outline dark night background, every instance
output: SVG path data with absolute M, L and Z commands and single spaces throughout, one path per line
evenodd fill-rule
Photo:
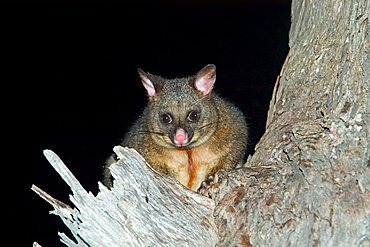
M 44 158 L 41 150 L 50 149 L 57 153 L 86 189 L 96 194 L 98 181 L 102 178 L 101 171 L 105 159 L 146 104 L 146 93 L 137 75 L 137 68 L 166 77 L 193 75 L 207 64 L 212 63 L 217 66 L 216 92 L 235 103 L 245 114 L 250 127 L 250 146 L 247 152 L 252 154 L 254 146 L 263 134 L 268 107 L 274 84 L 288 51 L 288 33 L 290 25 L 290 1 L 169 1 L 165 2 L 121 1 L 17 1 L 3 5 L 2 9 L 11 54 L 9 64 L 16 68 L 12 74 L 13 86 L 24 95 L 22 109 L 25 114 L 19 117 L 29 125 L 27 144 L 31 154 L 24 186 L 30 204 L 22 202 L 31 212 L 30 226 L 25 235 L 19 234 L 20 240 L 30 247 L 34 240 L 43 246 L 64 246 L 59 240 L 58 231 L 70 234 L 59 218 L 48 213 L 53 208 L 30 190 L 33 183 L 58 199 L 71 205 L 68 196 L 70 192 L 67 186 Z

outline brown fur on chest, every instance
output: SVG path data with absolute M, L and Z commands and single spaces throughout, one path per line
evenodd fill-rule
M 220 167 L 220 154 L 212 151 L 207 145 L 191 149 L 168 149 L 162 150 L 155 155 L 151 155 L 151 157 L 148 161 L 154 168 L 158 168 L 164 171 L 169 175 L 174 177 L 182 184 L 188 188 L 193 190 L 197 190 L 200 186 L 203 181 L 207 179 L 210 172 L 216 170 L 219 165 Z

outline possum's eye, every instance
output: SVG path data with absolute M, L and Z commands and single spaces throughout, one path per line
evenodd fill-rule
M 188 114 L 188 115 L 187 119 L 191 122 L 197 122 L 199 120 L 200 116 L 200 112 L 196 111 L 190 111 Z
M 170 124 L 172 122 L 172 118 L 170 114 L 165 113 L 161 115 L 161 119 L 162 123 L 166 124 Z

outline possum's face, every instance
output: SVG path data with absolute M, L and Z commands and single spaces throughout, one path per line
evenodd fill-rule
M 199 95 L 194 89 L 190 88 L 173 86 L 176 83 L 188 83 L 185 81 L 168 81 L 168 89 L 165 85 L 157 101 L 151 103 L 150 118 L 154 120 L 150 124 L 154 133 L 153 138 L 160 145 L 169 147 L 188 148 L 198 146 L 207 141 L 214 132 L 217 126 L 218 122 L 217 110 L 214 105 L 211 97 Z
M 214 133 L 219 123 L 217 109 L 214 104 L 211 92 L 215 78 L 215 67 L 211 65 L 204 67 L 195 77 L 167 80 L 156 76 L 144 74 L 141 70 L 139 73 L 144 85 L 148 92 L 150 99 L 147 113 L 148 115 L 148 131 L 151 135 L 154 141 L 159 145 L 170 148 L 190 148 L 198 146 L 206 142 Z

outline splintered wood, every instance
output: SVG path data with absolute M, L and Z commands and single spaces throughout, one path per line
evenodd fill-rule
M 33 185 L 32 189 L 55 208 L 51 213 L 58 215 L 71 231 L 74 239 L 72 239 L 63 233 L 59 233 L 62 242 L 69 246 L 200 246 L 215 246 L 218 239 L 212 214 L 214 207 L 213 200 L 186 189 L 171 178 L 158 174 L 147 165 L 142 157 L 134 150 L 118 146 L 113 148 L 120 160 L 111 166 L 111 171 L 115 180 L 111 189 L 106 188 L 103 184 L 99 183 L 100 192 L 95 196 L 85 190 L 56 154 L 49 150 L 45 150 L 44 154 L 50 163 L 72 190 L 70 199 L 74 207 L 68 205 L 55 199 L 37 187 Z

